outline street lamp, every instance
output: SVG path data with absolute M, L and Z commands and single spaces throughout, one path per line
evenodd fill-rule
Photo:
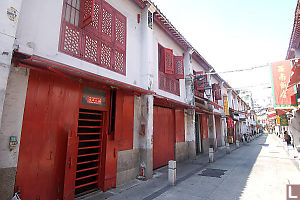
M 208 99 L 210 99 L 212 92 L 212 86 L 208 84 L 205 88 L 205 93 Z

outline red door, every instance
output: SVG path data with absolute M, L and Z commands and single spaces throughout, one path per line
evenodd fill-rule
M 68 135 L 76 132 L 78 111 L 80 92 L 80 87 L 78 82 L 63 78 L 58 77 L 48 73 L 44 73 L 31 70 L 28 82 L 28 87 L 24 112 L 19 155 L 16 179 L 15 187 L 17 191 L 20 191 L 21 199 L 43 199 L 47 200 L 58 199 L 62 199 L 63 195 L 66 154 Z
M 174 114 L 174 110 L 172 109 L 155 106 L 154 105 L 153 120 L 153 168 L 155 169 L 165 165 L 167 165 L 169 160 L 174 160 L 175 148 L 175 131 Z

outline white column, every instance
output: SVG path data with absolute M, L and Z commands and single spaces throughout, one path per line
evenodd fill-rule
M 143 167 L 144 168 L 145 176 L 147 179 L 152 177 L 153 171 L 153 96 L 151 95 L 142 95 L 141 102 L 141 120 L 145 125 L 145 135 L 141 136 L 140 137 L 140 162 L 141 168 Z
M 191 59 L 191 58 L 193 51 L 194 50 L 188 49 L 184 54 L 184 72 L 185 78 L 186 96 L 186 102 L 191 105 L 195 105 L 194 94 L 194 86 L 193 69 Z
M 141 49 L 141 56 L 142 54 L 141 63 L 141 81 L 140 81 L 143 87 L 149 90 L 153 90 L 153 80 L 154 74 L 158 75 L 158 69 L 157 62 L 154 61 L 154 52 L 158 52 L 158 44 L 154 44 L 154 37 L 153 28 L 148 27 L 148 14 L 156 12 L 152 6 L 147 6 L 142 10 L 141 17 L 142 34 Z
M 141 24 L 142 28 L 141 35 L 142 33 L 141 50 L 142 54 L 141 63 L 141 79 L 142 87 L 149 90 L 153 90 L 153 80 L 154 74 L 158 74 L 158 67 L 154 59 L 154 51 L 158 52 L 157 47 L 154 43 L 153 29 L 148 26 L 148 14 L 155 13 L 154 6 L 148 5 L 142 10 L 141 15 Z M 143 95 L 141 99 L 142 111 L 142 120 L 146 128 L 145 135 L 140 137 L 140 161 L 141 167 L 143 167 L 145 171 L 145 176 L 147 179 L 152 177 L 153 171 L 153 95 Z

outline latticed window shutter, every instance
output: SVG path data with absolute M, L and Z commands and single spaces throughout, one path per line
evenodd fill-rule
M 109 42 L 112 42 L 114 37 L 113 30 L 113 29 L 115 22 L 115 17 L 114 10 L 115 10 L 111 5 L 104 1 L 102 3 L 102 10 L 100 26 L 101 26 L 101 35 L 102 39 L 103 39 Z
M 164 59 L 165 57 L 164 61 L 165 73 L 168 74 L 174 74 L 175 70 L 174 71 L 173 51 L 172 49 L 164 48 Z
M 195 85 L 195 89 L 201 91 L 205 90 L 205 88 L 207 81 L 207 75 L 205 75 L 203 71 L 199 71 L 201 72 L 195 72 L 195 75 L 198 76 L 200 75 L 201 78 L 198 80 L 196 78 Z
M 184 57 L 182 56 L 174 56 L 175 71 L 175 75 L 176 79 L 184 79 L 184 63 L 183 61 Z
M 94 15 L 94 10 L 95 0 L 81 0 L 80 5 L 80 14 L 79 27 L 82 28 L 83 28 L 92 23 Z
M 159 70 L 160 72 L 164 72 L 164 59 L 165 61 L 164 47 L 163 48 L 160 44 L 158 47 L 159 64 Z

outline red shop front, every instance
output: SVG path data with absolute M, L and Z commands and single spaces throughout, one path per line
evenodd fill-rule
M 29 79 L 23 121 L 15 187 L 15 191 L 19 191 L 22 199 L 70 199 L 100 189 L 104 191 L 116 185 L 117 163 L 117 151 L 132 149 L 133 145 L 134 96 L 133 90 L 111 88 L 110 85 L 89 80 L 82 77 L 71 76 L 60 71 L 54 72 L 30 65 L 18 63 L 31 69 Z
M 189 108 L 189 105 L 166 98 L 162 98 L 157 96 L 154 98 L 153 119 L 153 170 L 163 166 L 167 165 L 169 160 L 175 160 L 175 143 L 180 142 L 185 142 L 185 125 L 184 108 Z

